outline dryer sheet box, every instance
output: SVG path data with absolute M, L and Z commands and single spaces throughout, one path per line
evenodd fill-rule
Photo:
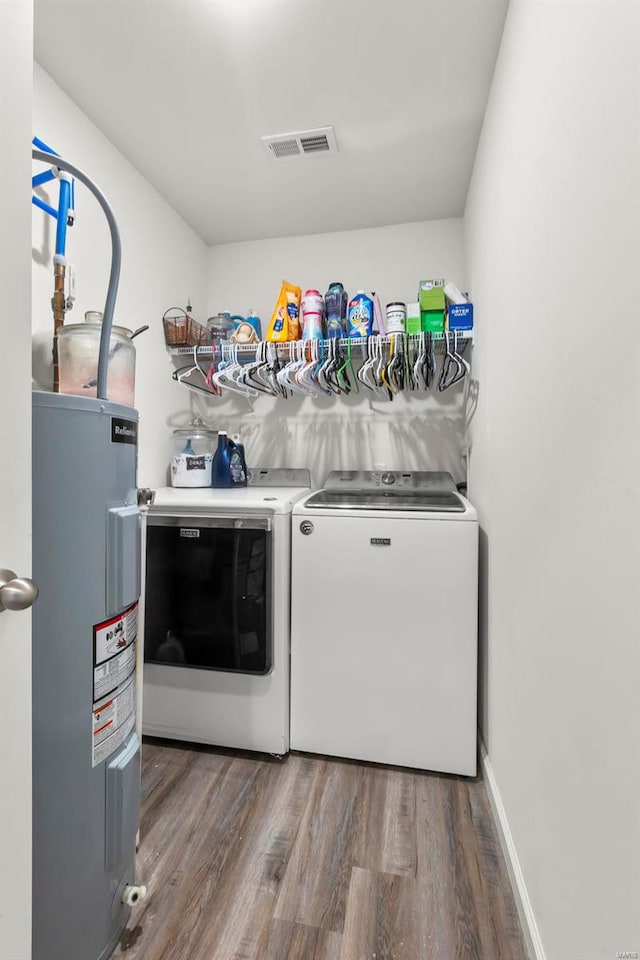
M 469 303 L 463 304 L 449 304 L 448 309 L 448 328 L 451 332 L 455 330 L 462 331 L 469 331 L 473 330 L 474 322 L 474 317 L 473 304 Z

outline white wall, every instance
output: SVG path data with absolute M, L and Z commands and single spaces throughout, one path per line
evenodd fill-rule
M 471 460 L 471 497 L 478 506 L 484 533 L 483 734 L 544 948 L 550 960 L 612 958 L 619 951 L 639 951 L 638 664 L 638 359 L 638 5 L 624 0 L 585 3 L 512 0 L 475 166 L 464 223 L 468 280 L 483 328 L 475 356 L 480 389 Z
M 391 404 L 380 399 L 371 403 L 363 388 L 360 395 L 323 400 L 258 398 L 252 411 L 244 399 L 224 399 L 194 404 L 214 426 L 233 430 L 239 429 L 246 444 L 248 461 L 254 465 L 310 467 L 315 484 L 321 484 L 330 469 L 363 469 L 385 464 L 390 468 L 451 470 L 459 481 L 466 474 L 461 454 L 464 445 L 463 392 L 461 385 L 439 395 L 398 395 Z M 350 231 L 219 245 L 210 248 L 207 305 L 208 316 L 225 309 L 245 316 L 253 307 L 259 312 L 265 333 L 283 278 L 304 288 L 315 287 L 324 293 L 331 281 L 341 281 L 351 296 L 357 289 L 377 290 L 382 306 L 392 300 L 416 300 L 419 280 L 439 275 L 464 286 L 461 219 L 453 219 Z
M 139 485 L 164 486 L 170 449 L 171 417 L 184 400 L 184 388 L 171 380 L 172 367 L 165 350 L 161 318 L 166 309 L 175 304 L 183 306 L 190 296 L 196 316 L 204 310 L 206 282 L 206 245 L 38 65 L 34 64 L 33 133 L 89 175 L 104 192 L 114 211 L 122 237 L 123 261 L 114 321 L 132 329 L 148 323 L 151 329 L 137 339 L 136 405 L 140 411 Z M 76 188 L 76 224 L 67 233 L 67 256 L 76 266 L 78 300 L 67 316 L 67 322 L 81 322 L 86 309 L 103 309 L 109 273 L 111 251 L 107 223 L 93 196 L 79 183 Z M 34 207 L 33 212 L 33 327 L 35 331 L 53 331 L 50 303 L 53 285 L 52 259 L 55 243 L 55 221 Z M 57 203 L 57 190 L 46 185 L 42 194 Z
M 29 229 L 30 121 L 32 97 L 31 54 L 33 42 L 33 3 L 29 0 L 6 0 L 0 3 L 0 465 L 0 566 L 27 578 L 32 574 L 31 495 L 31 398 L 29 392 L 31 292 L 30 288 Z M 0 612 L 0 957 L 15 960 L 31 960 L 32 841 L 32 694 L 31 610 Z
M 214 426 L 241 431 L 251 464 L 310 466 L 315 483 L 321 483 L 329 469 L 367 467 L 385 463 L 388 467 L 450 469 L 459 480 L 466 474 L 461 454 L 464 447 L 463 389 L 457 386 L 443 395 L 398 397 L 391 404 L 361 396 L 314 402 L 300 398 L 287 401 L 260 398 L 252 410 L 247 401 L 228 397 L 205 401 L 170 379 L 172 368 L 165 351 L 161 320 L 165 308 L 191 298 L 197 320 L 225 308 L 242 314 L 257 308 L 266 327 L 283 277 L 324 291 L 331 280 L 340 279 L 351 293 L 358 288 L 377 289 L 383 304 L 392 299 L 415 300 L 419 279 L 440 275 L 464 285 L 461 220 L 446 220 L 355 231 L 207 247 L 39 66 L 34 64 L 34 133 L 80 167 L 103 189 L 113 208 L 122 235 L 123 263 L 115 321 L 132 329 L 149 322 L 151 330 L 137 339 L 136 405 L 141 415 L 139 484 L 154 486 L 165 484 L 171 429 L 198 413 Z M 80 322 L 86 309 L 102 309 L 109 271 L 110 245 L 106 222 L 93 197 L 79 185 L 76 192 L 76 225 L 68 231 L 67 252 L 77 271 L 78 299 L 66 322 Z M 48 359 L 55 222 L 33 207 L 33 325 L 37 340 L 36 359 Z M 40 194 L 55 204 L 57 193 L 47 185 Z

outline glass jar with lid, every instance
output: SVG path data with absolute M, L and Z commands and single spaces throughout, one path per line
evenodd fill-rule
M 212 462 L 217 443 L 217 431 L 210 429 L 197 417 L 187 426 L 174 429 L 172 437 L 171 485 L 175 487 L 210 487 L 212 480 Z
M 92 397 L 97 396 L 97 383 L 98 361 L 102 328 L 102 322 L 88 322 L 62 325 L 57 334 L 59 373 L 59 389 L 61 393 Z M 132 340 L 132 330 L 114 325 L 111 330 L 108 359 L 106 393 L 107 399 L 132 406 L 135 399 L 135 370 L 136 350 Z

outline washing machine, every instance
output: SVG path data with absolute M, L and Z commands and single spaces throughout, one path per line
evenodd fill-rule
M 289 709 L 291 510 L 296 501 L 310 491 L 310 471 L 297 469 L 252 469 L 245 488 L 160 488 L 146 514 L 146 538 L 143 607 L 144 650 L 142 728 L 144 734 L 283 755 L 289 750 Z
M 335 471 L 329 475 L 324 488 L 299 500 L 292 512 L 291 749 L 469 776 L 476 775 L 478 524 L 475 508 L 458 492 L 451 476 L 445 473 Z

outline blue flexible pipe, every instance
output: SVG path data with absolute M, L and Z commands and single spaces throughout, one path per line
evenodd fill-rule
M 37 197 L 33 195 L 32 199 L 32 203 L 41 209 L 48 214 L 52 216 L 57 219 L 58 213 L 55 209 L 48 204 Z
M 45 183 L 55 179 L 55 174 L 49 170 L 37 175 L 32 178 L 32 188 L 38 187 Z
M 52 155 L 57 157 L 58 155 L 55 150 L 54 150 L 41 140 L 37 137 L 33 137 L 32 144 L 36 149 L 46 152 L 47 154 Z M 50 159 L 50 155 L 49 157 L 46 159 Z
M 61 178 L 59 186 L 59 200 L 56 233 L 56 238 L 55 249 L 56 255 L 64 257 L 66 248 L 66 237 L 68 213 L 70 203 L 71 189 L 71 185 L 68 180 Z
M 119 232 L 113 213 L 106 199 L 100 190 L 85 173 L 57 155 L 54 161 L 55 166 L 70 173 L 90 190 L 96 198 L 104 213 L 110 229 L 112 248 L 111 267 L 102 326 L 99 353 L 97 379 L 97 397 L 106 400 L 107 374 L 110 338 L 120 273 L 121 261 L 121 244 Z M 32 148 L 32 155 L 34 159 L 48 163 L 52 161 L 52 152 Z

